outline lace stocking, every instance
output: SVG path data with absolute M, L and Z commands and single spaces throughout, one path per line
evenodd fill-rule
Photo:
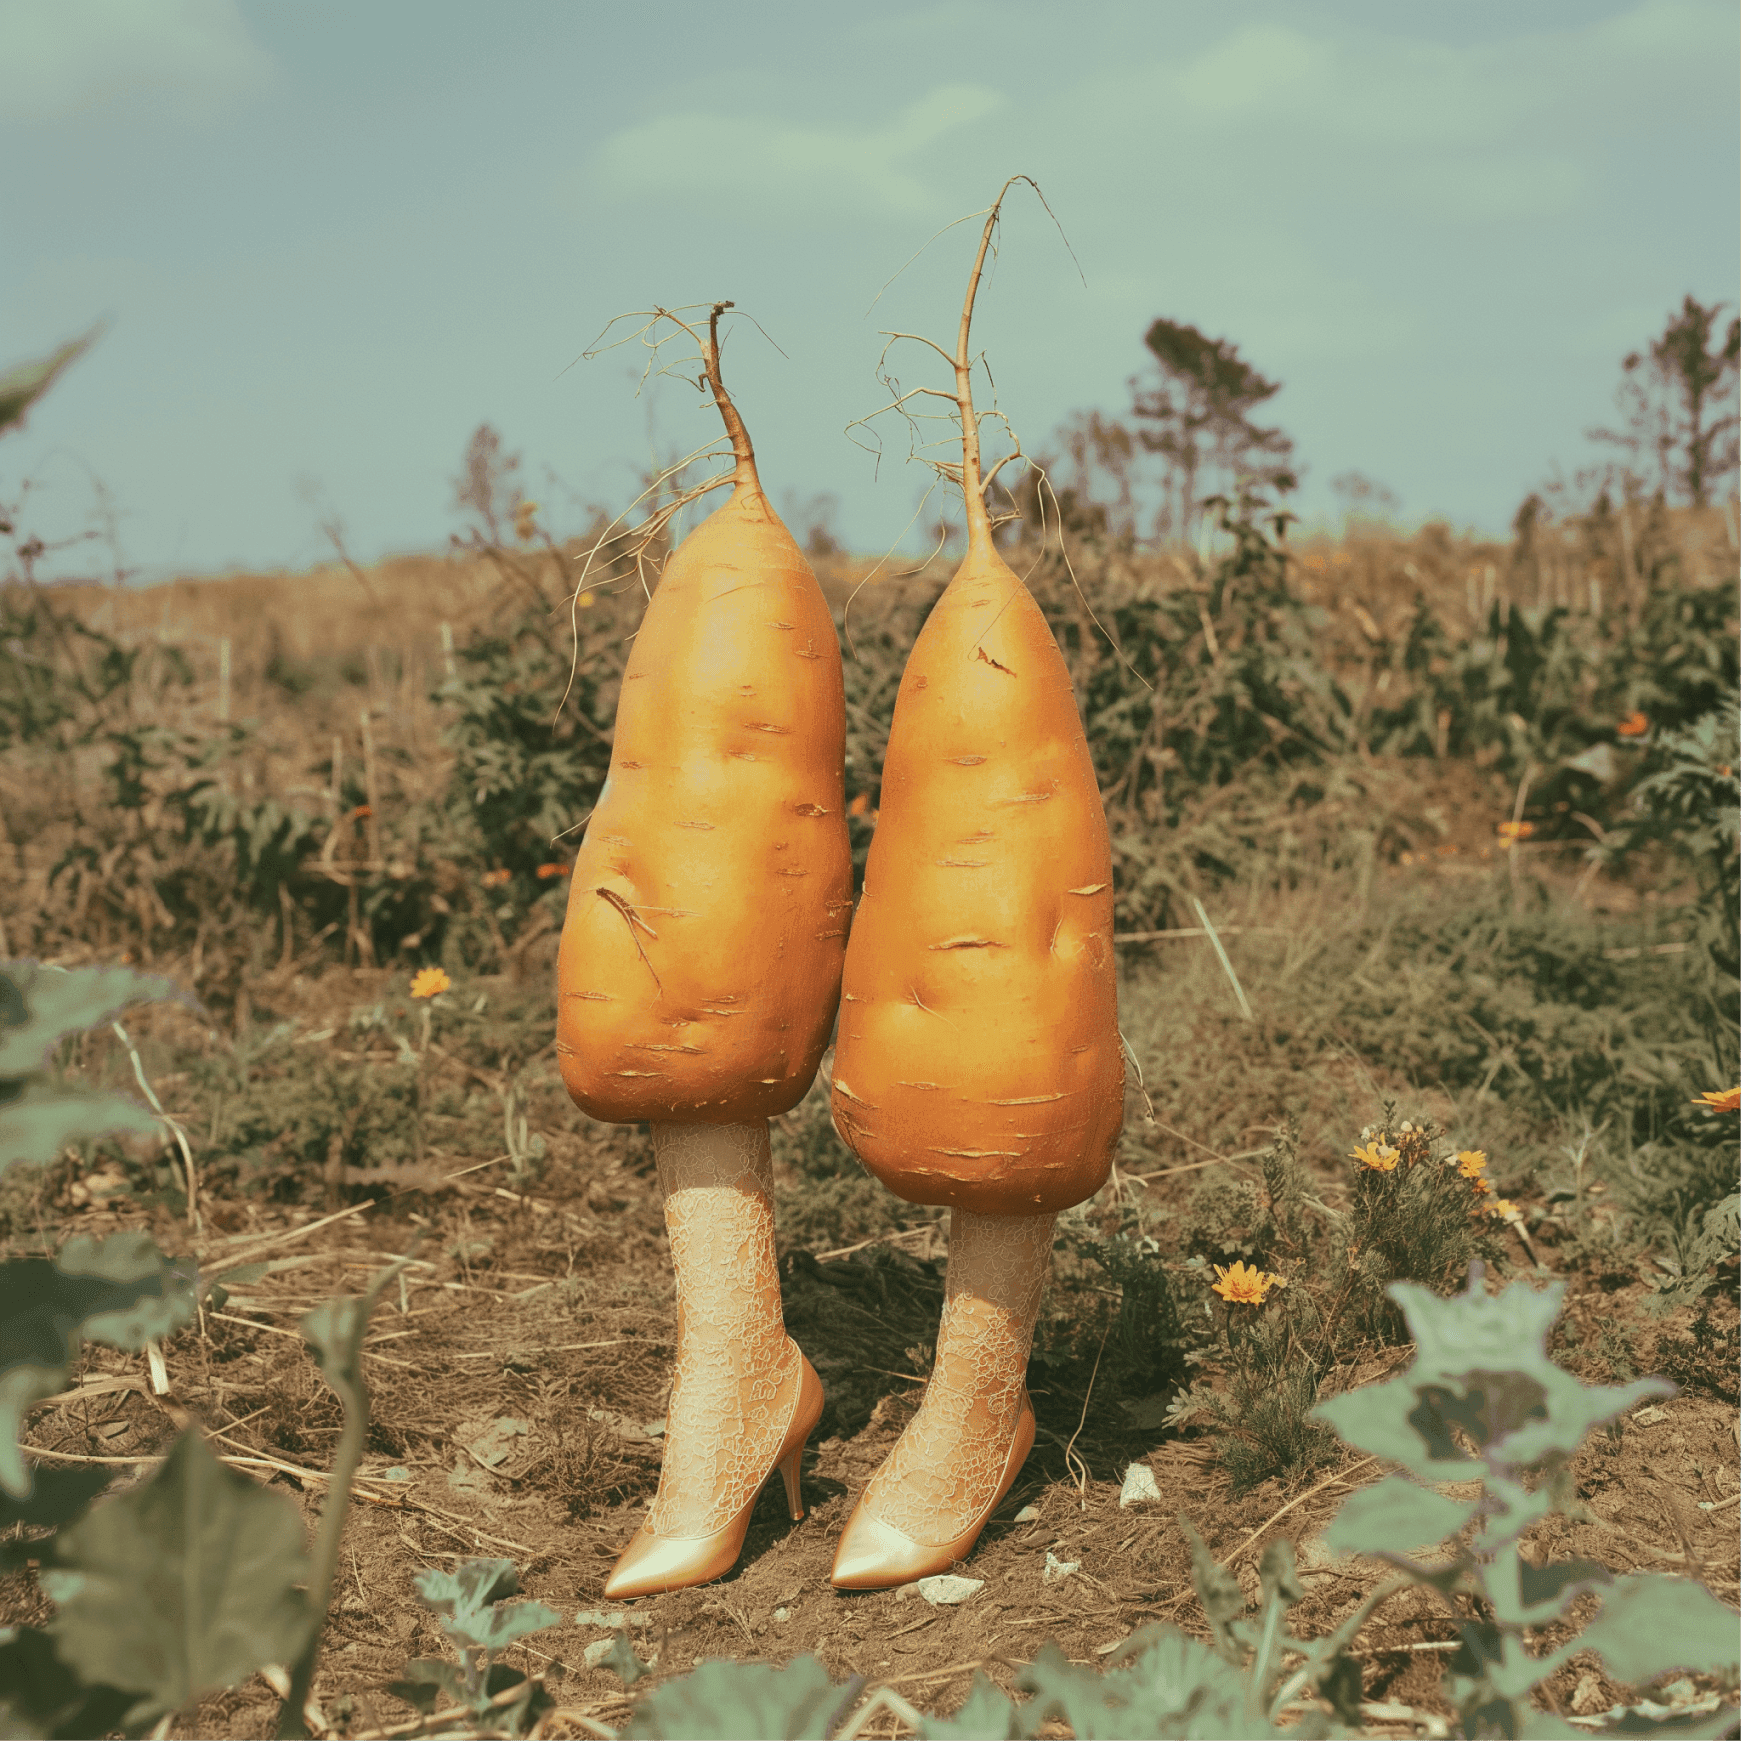
M 1042 1290 L 1050 1265 L 1054 1216 L 991 1216 L 955 1208 L 951 1213 L 947 1282 L 932 1375 L 919 1410 L 868 1487 L 864 1500 L 874 1515 L 924 1546 L 938 1546 L 965 1532 L 991 1500 L 1004 1471 L 1025 1389 L 1026 1368 Z
M 652 1132 L 676 1283 L 678 1343 L 660 1484 L 648 1521 L 656 1534 L 693 1538 L 717 1531 L 746 1504 L 767 1475 L 784 1430 L 801 1357 L 784 1332 L 775 1250 L 770 1146 L 766 1121 L 729 1125 L 652 1124 Z

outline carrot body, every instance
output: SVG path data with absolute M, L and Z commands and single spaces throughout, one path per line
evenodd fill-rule
M 1106 1179 L 1123 1114 L 1123 1056 L 1117 1025 L 1110 839 L 1094 771 L 1065 664 L 1037 603 L 994 548 L 982 514 L 970 514 L 970 551 L 916 638 L 897 697 L 883 770 L 878 823 L 846 957 L 831 1106 L 839 1135 L 886 1187 L 907 1200 L 1000 1215 L 1049 1213 L 1087 1199 Z
M 737 1123 L 789 1110 L 808 1090 L 833 1026 L 851 904 L 851 862 L 843 807 L 844 693 L 836 627 L 809 564 L 757 484 L 745 439 L 732 498 L 694 530 L 668 561 L 640 627 L 624 674 L 609 774 L 575 862 L 559 956 L 558 1061 L 570 1096 L 593 1117 L 618 1122 Z

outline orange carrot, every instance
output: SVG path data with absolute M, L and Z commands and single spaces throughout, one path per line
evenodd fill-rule
M 1110 840 L 1096 777 L 1065 664 L 1037 603 L 994 547 L 985 501 L 967 350 L 973 304 L 1003 195 L 986 223 L 962 314 L 954 361 L 969 542 L 965 559 L 916 638 L 898 693 L 884 764 L 879 819 L 846 957 L 831 1103 L 837 1132 L 874 1174 L 903 1199 L 1001 1215 L 1049 1213 L 1085 1200 L 1105 1181 L 1123 1115 L 1124 1058 L 1117 1023 Z
M 703 348 L 706 374 L 736 454 L 733 495 L 671 555 L 643 618 L 624 674 L 609 774 L 575 860 L 559 957 L 558 1059 L 570 1095 L 600 1120 L 725 1124 L 765 1118 L 793 1107 L 809 1088 L 833 1025 L 851 903 L 851 868 L 843 795 L 844 693 L 836 627 L 808 562 L 762 492 L 747 431 L 719 376 L 716 305 Z

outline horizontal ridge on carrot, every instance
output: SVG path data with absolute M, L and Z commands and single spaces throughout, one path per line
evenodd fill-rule
M 1085 1200 L 1106 1180 L 1123 1115 L 1124 1063 L 1117 1022 L 1111 846 L 1093 766 L 1065 663 L 1038 604 L 995 548 L 985 502 L 968 348 L 972 306 L 999 210 L 993 206 L 970 281 L 954 360 L 969 548 L 912 647 L 898 694 L 883 769 L 878 821 L 846 957 L 832 1089 L 833 1120 L 843 1140 L 887 1187 L 906 1200 L 1005 1215 L 1049 1213 Z
M 734 446 L 733 494 L 672 553 L 649 603 L 624 672 L 609 773 L 576 858 L 559 958 L 558 1061 L 571 1097 L 597 1119 L 730 1124 L 772 1116 L 793 1107 L 809 1087 L 832 1029 L 851 905 L 851 865 L 843 802 L 844 694 L 836 626 L 809 564 L 762 491 L 748 434 L 719 377 L 717 325 L 724 304 L 715 306 L 703 349 L 708 380 Z

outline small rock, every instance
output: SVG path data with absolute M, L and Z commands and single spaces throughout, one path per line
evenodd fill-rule
M 584 1627 L 605 1628 L 620 1630 L 626 1627 L 633 1629 L 649 1629 L 652 1624 L 652 1618 L 649 1614 L 630 1613 L 624 1610 L 610 1610 L 596 1609 L 580 1611 L 575 1615 L 574 1624 Z
M 1028 1523 L 1040 1521 L 1040 1513 L 1037 1507 L 1031 1504 L 1025 1506 L 1016 1514 L 1014 1521 L 1018 1523 Z
M 955 1605 L 965 1602 L 984 1588 L 984 1581 L 951 1574 L 947 1574 L 920 1579 L 917 1584 L 918 1593 L 928 1602 L 934 1605 Z
M 1127 1467 L 1119 1498 L 1120 1508 L 1149 1503 L 1160 1503 L 1162 1498 L 1152 1470 L 1147 1464 L 1133 1463 Z
M 1606 1706 L 1597 1677 L 1592 1673 L 1586 1672 L 1580 1676 L 1571 1699 L 1571 1710 L 1580 1715 L 1589 1715 Z
M 1060 1561 L 1049 1549 L 1046 1555 L 1046 1561 L 1042 1576 L 1042 1582 L 1048 1584 L 1062 1581 L 1080 1570 L 1081 1561 L 1067 1562 Z
M 786 1607 L 780 1607 L 773 1610 L 772 1618 L 775 1623 L 783 1624 L 791 1620 L 791 1610 Z
M 1634 1413 L 1630 1418 L 1635 1424 L 1647 1426 L 1657 1424 L 1667 1419 L 1666 1410 L 1657 1406 L 1649 1406 Z
M 411 1471 L 406 1466 L 395 1466 L 384 1471 L 379 1479 L 389 1482 L 398 1483 L 409 1483 L 412 1479 Z

